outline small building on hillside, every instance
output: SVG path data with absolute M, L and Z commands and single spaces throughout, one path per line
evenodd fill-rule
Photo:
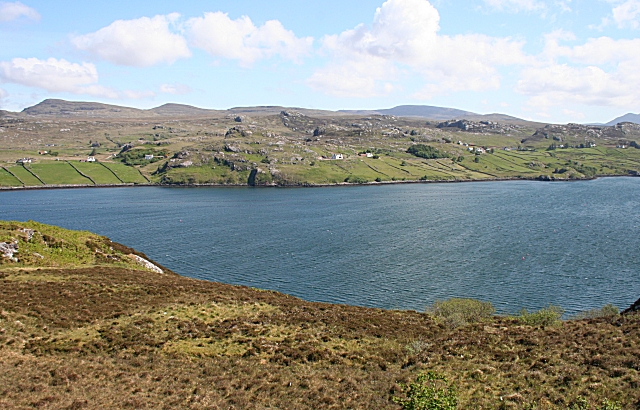
M 96 162 L 96 161 L 95 157 L 91 156 L 89 156 L 86 161 L 87 162 Z
M 30 158 L 22 158 L 15 161 L 18 163 L 32 163 L 32 159 Z
M 146 154 L 144 158 L 146 160 L 153 160 L 154 156 L 155 155 L 150 154 Z
M 337 153 L 338 154 L 333 154 L 332 156 L 332 160 L 342 160 L 344 159 L 343 154 Z

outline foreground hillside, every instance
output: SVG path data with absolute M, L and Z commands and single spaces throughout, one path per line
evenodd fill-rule
M 151 261 L 143 254 L 90 233 L 69 231 L 33 222 L 0 222 L 0 253 L 4 254 L 0 271 L 0 408 L 102 409 L 109 408 L 317 409 L 322 408 L 400 409 L 393 399 L 405 398 L 401 384 L 414 381 L 421 372 L 434 371 L 456 385 L 459 408 L 619 408 L 635 409 L 640 405 L 640 315 L 632 314 L 559 322 L 536 321 L 534 317 L 489 317 L 476 321 L 443 314 L 383 310 L 307 302 L 279 293 L 184 278 Z

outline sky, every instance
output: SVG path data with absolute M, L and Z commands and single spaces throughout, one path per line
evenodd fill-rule
M 483 114 L 498 113 L 549 123 L 604 123 L 629 112 L 640 113 L 640 0 L 305 0 L 238 0 L 180 1 L 152 0 L 87 2 L 71 0 L 25 0 L 18 2 L 0 0 L 0 109 L 18 111 L 48 98 L 99 102 L 149 109 L 169 102 L 214 109 L 266 105 L 335 110 L 390 108 L 399 105 L 430 105 L 456 108 Z

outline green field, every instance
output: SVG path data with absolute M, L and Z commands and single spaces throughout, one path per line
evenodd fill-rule
M 125 183 L 133 183 L 137 184 L 142 183 L 147 183 L 147 181 L 140 173 L 136 168 L 132 167 L 119 163 L 103 163 L 101 164 L 108 168 L 112 171 Z
M 32 172 L 39 176 L 47 185 L 61 185 L 74 184 L 93 185 L 92 181 L 80 174 L 68 163 L 60 161 L 43 162 L 35 163 L 36 164 L 31 164 L 30 168 Z
M 73 163 L 73 166 L 94 180 L 96 184 L 120 184 L 122 183 L 109 169 L 104 167 L 101 163 L 82 162 Z
M 0 168 L 0 186 L 21 186 L 22 184 L 17 178 L 12 175 L 6 170 L 4 168 Z
M 28 170 L 21 165 L 12 165 L 6 168 L 10 171 L 0 168 L 0 186 L 25 186 L 42 186 L 42 184 L 29 170 L 39 177 L 48 185 L 94 185 L 91 180 L 81 175 L 77 170 L 91 178 L 98 184 L 147 183 L 145 179 L 136 168 L 117 163 L 95 163 L 75 162 L 71 164 L 61 161 L 43 161 L 28 165 Z
M 16 166 L 6 167 L 15 175 L 27 186 L 42 186 L 42 183 L 21 165 L 14 165 Z M 22 184 L 18 184 L 18 186 L 20 185 Z

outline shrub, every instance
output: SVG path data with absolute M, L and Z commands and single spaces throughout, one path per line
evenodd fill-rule
M 547 307 L 534 312 L 529 312 L 525 309 L 522 309 L 519 313 L 518 320 L 525 325 L 534 326 L 553 326 L 558 324 L 562 321 L 560 319 L 564 313 L 564 309 L 557 306 L 550 305 Z
M 417 377 L 415 382 L 408 385 L 401 385 L 406 398 L 395 397 L 391 398 L 394 402 L 400 404 L 404 410 L 453 410 L 457 409 L 457 393 L 454 385 L 449 383 L 446 377 L 430 371 L 427 373 L 422 373 Z
M 366 180 L 368 179 L 358 176 L 354 176 L 352 175 L 348 177 L 343 180 L 348 183 L 359 184 L 364 184 L 370 181 Z
M 449 154 L 439 151 L 438 149 L 428 145 L 421 144 L 417 144 L 410 147 L 407 152 L 415 156 L 427 159 L 449 158 L 450 156 Z
M 433 306 L 428 309 L 428 313 L 439 319 L 443 319 L 448 325 L 454 328 L 463 326 L 469 323 L 473 323 L 490 317 L 495 313 L 495 309 L 490 302 L 484 302 L 474 299 L 453 298 L 443 301 L 436 301 Z
M 610 401 L 605 398 L 600 406 L 595 407 L 596 410 L 623 410 L 619 403 Z M 574 404 L 570 408 L 570 410 L 589 410 L 592 408 L 586 399 L 582 397 L 578 397 Z
M 611 304 L 608 304 L 598 309 L 593 309 L 577 313 L 577 314 L 572 317 L 572 319 L 578 319 L 576 320 L 585 319 L 601 318 L 614 317 L 619 314 L 619 308 Z

